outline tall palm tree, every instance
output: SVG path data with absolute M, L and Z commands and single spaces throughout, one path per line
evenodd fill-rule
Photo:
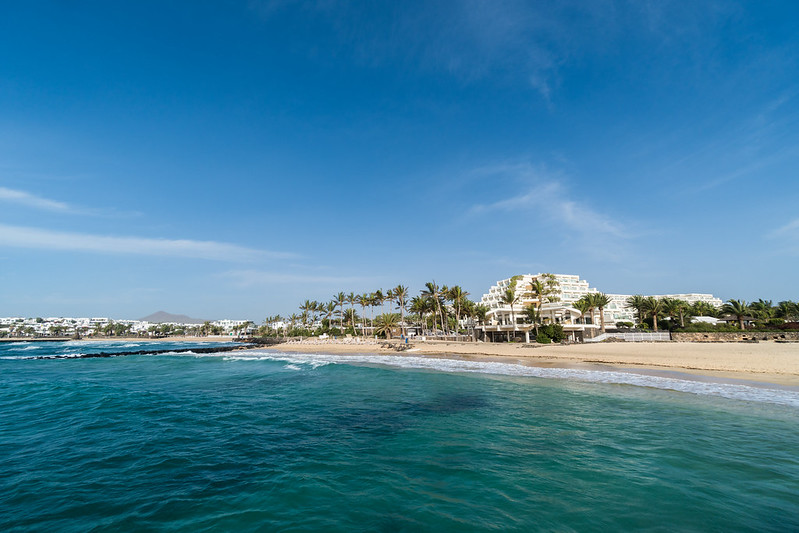
M 357 296 L 357 302 L 362 308 L 362 335 L 365 339 L 366 333 L 366 314 L 365 312 L 366 308 L 370 303 L 370 296 L 367 292 Z
M 519 298 L 516 294 L 515 290 L 509 288 L 502 293 L 500 297 L 500 301 L 502 304 L 509 305 L 511 310 L 511 319 L 513 328 L 514 336 L 515 338 L 516 326 L 516 321 L 515 316 L 514 305 L 519 302 Z
M 656 333 L 658 330 L 658 317 L 663 311 L 664 306 L 663 304 L 663 300 L 651 296 L 646 298 L 644 306 L 644 311 L 648 314 L 653 317 L 653 328 Z
M 536 308 L 540 309 L 547 291 L 546 285 L 539 278 L 534 278 L 528 287 L 529 291 L 529 295 L 534 299 Z
M 379 305 L 380 307 L 381 305 L 381 312 L 384 313 L 385 311 L 383 305 L 385 301 L 385 296 L 382 290 L 383 289 L 377 289 L 373 294 L 374 296 L 375 306 Z
M 339 292 L 334 298 L 335 306 L 339 308 L 339 312 L 338 312 L 340 319 L 340 329 L 343 330 L 343 325 L 344 315 L 343 311 L 346 300 L 346 296 L 343 292 Z
M 310 316 L 310 313 L 313 307 L 313 306 L 310 300 L 306 300 L 299 308 L 302 312 L 303 324 L 307 329 L 308 325 L 307 322 Z
M 295 314 L 291 314 L 288 318 L 289 318 L 290 324 L 290 332 L 294 330 L 295 326 L 295 323 L 299 320 L 299 316 Z
M 599 310 L 600 316 L 600 333 L 605 333 L 605 329 L 604 308 L 611 303 L 612 299 L 603 293 L 592 293 L 590 296 L 593 305 Z
M 537 336 L 539 331 L 538 328 L 541 321 L 541 316 L 540 312 L 535 304 L 529 304 L 524 307 L 524 314 L 527 321 L 533 325 Z
M 745 330 L 744 322 L 744 318 L 751 313 L 751 309 L 749 305 L 747 305 L 746 301 L 742 300 L 729 299 L 721 308 L 721 312 L 734 316 L 737 320 L 741 330 Z
M 430 299 L 441 320 L 442 330 L 445 328 L 444 319 L 442 310 L 441 293 L 441 289 L 434 281 L 425 283 L 426 289 L 422 291 L 422 295 L 423 295 Z M 435 329 L 435 318 L 434 320 L 434 331 Z
M 404 326 L 405 318 L 405 312 L 407 304 L 408 292 L 408 287 L 401 284 L 391 290 L 400 312 L 400 319 L 401 335 L 407 336 Z
M 675 307 L 679 317 L 681 327 L 685 328 L 685 318 L 686 314 L 690 313 L 691 309 L 690 305 L 687 301 L 680 299 L 676 299 Z
M 591 321 L 591 324 L 594 324 L 594 310 L 596 309 L 595 300 L 593 296 L 594 293 L 588 293 L 579 298 L 578 302 L 582 301 L 584 303 L 587 314 Z M 584 323 L 586 324 L 589 323 L 585 321 L 586 315 L 584 315 Z
M 352 292 L 351 292 L 346 296 L 346 300 L 350 305 L 350 309 L 354 314 L 354 306 L 357 302 L 357 296 Z M 354 327 L 354 322 L 353 324 L 353 329 Z
M 461 312 L 463 310 L 467 297 L 470 293 L 464 291 L 460 286 L 456 285 L 449 289 L 449 297 L 452 302 L 455 309 L 456 317 L 456 329 L 458 324 L 459 324 Z
M 423 332 L 426 328 L 426 320 L 425 316 L 428 311 L 428 300 L 424 296 L 420 295 L 412 298 L 410 302 L 410 310 L 411 312 L 419 315 L 421 323 L 420 323 Z

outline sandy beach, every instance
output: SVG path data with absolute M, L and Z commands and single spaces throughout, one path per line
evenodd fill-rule
M 559 345 L 532 345 L 435 341 L 413 342 L 408 350 L 400 352 L 386 346 L 386 342 L 345 342 L 308 340 L 275 345 L 271 349 L 287 352 L 346 354 L 364 353 L 422 355 L 490 361 L 494 360 L 528 365 L 575 368 L 598 368 L 662 374 L 680 373 L 726 380 L 732 379 L 799 387 L 799 343 L 760 342 L 756 343 L 692 343 L 674 342 L 652 343 L 610 343 Z

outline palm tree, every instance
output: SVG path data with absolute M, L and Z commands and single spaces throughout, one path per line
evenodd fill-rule
M 752 302 L 749 306 L 754 316 L 764 320 L 768 320 L 774 316 L 776 309 L 774 308 L 771 300 L 766 300 L 760 299 L 756 302 Z
M 375 323 L 377 334 L 385 334 L 387 339 L 392 339 L 392 331 L 397 328 L 399 324 L 400 316 L 398 313 L 388 313 L 386 314 L 382 314 L 377 317 Z
M 718 316 L 719 309 L 714 306 L 708 302 L 699 300 L 701 301 L 696 301 L 691 304 L 690 314 L 693 316 L 708 316 L 713 317 Z
M 345 310 L 344 315 L 348 326 L 352 327 L 354 332 L 355 324 L 359 317 L 358 317 L 356 312 L 354 308 L 349 309 Z
M 780 301 L 778 304 L 775 315 L 782 318 L 786 321 L 794 321 L 799 319 L 799 303 L 788 300 L 784 301 Z
M 381 313 L 385 313 L 384 307 L 384 303 L 386 298 L 382 290 L 383 289 L 378 289 L 378 290 L 374 292 L 375 304 L 376 305 L 380 305 L 381 307 Z
M 324 319 L 328 320 L 328 327 L 329 327 L 334 315 L 336 307 L 336 301 L 330 301 L 322 305 L 322 311 Z
M 535 304 L 528 304 L 524 309 L 524 314 L 527 322 L 533 324 L 537 337 L 538 333 L 538 327 L 541 321 L 541 315 L 538 308 Z
M 290 324 L 290 332 L 293 332 L 296 323 L 300 317 L 299 316 L 295 314 L 291 314 L 288 318 L 289 318 Z
M 426 320 L 425 316 L 428 311 L 428 299 L 420 295 L 412 298 L 410 302 L 410 310 L 411 312 L 419 315 L 420 319 L 420 325 L 422 328 L 422 330 L 426 329 Z
M 346 300 L 350 305 L 350 311 L 354 313 L 354 306 L 357 302 L 357 296 L 352 292 L 351 292 L 346 296 Z M 354 330 L 354 322 L 352 325 Z
M 362 335 L 365 339 L 366 318 L 365 309 L 370 303 L 370 295 L 366 293 L 357 296 L 357 302 L 362 308 L 362 325 L 361 332 L 362 330 Z
M 474 306 L 474 315 L 479 325 L 485 325 L 487 318 L 487 314 L 490 310 L 488 306 L 482 304 L 478 304 Z
M 305 301 L 299 308 L 302 312 L 301 316 L 303 320 L 304 327 L 308 328 L 308 319 L 310 315 L 311 310 L 313 309 L 313 305 L 311 301 L 306 299 Z
M 514 304 L 519 303 L 519 298 L 514 290 L 509 288 L 505 290 L 505 292 L 501 294 L 500 299 L 500 303 L 510 306 L 511 312 L 511 319 L 513 328 L 514 336 L 515 337 L 516 328 L 516 324 L 514 308 Z
M 658 315 L 662 313 L 664 305 L 663 304 L 663 300 L 661 299 L 650 296 L 645 299 L 644 310 L 645 312 L 653 317 L 653 328 L 656 333 L 658 330 Z
M 406 332 L 404 328 L 405 314 L 405 310 L 407 305 L 408 291 L 408 287 L 400 284 L 391 291 L 393 295 L 400 312 L 401 335 L 406 336 Z
M 686 301 L 681 299 L 676 299 L 675 307 L 679 317 L 680 321 L 680 326 L 684 328 L 685 326 L 685 321 L 684 319 L 686 314 L 690 312 L 691 308 L 690 304 Z
M 643 323 L 645 310 L 646 296 L 640 295 L 634 295 L 626 299 L 625 304 L 636 311 L 638 316 L 638 322 L 639 324 Z
M 423 295 L 430 299 L 434 306 L 436 311 L 440 317 L 441 320 L 442 330 L 444 330 L 445 326 L 441 302 L 441 290 L 435 281 L 425 283 L 426 289 L 422 291 L 422 295 Z M 434 319 L 434 331 L 435 329 L 435 317 Z
M 584 302 L 584 304 L 587 314 L 590 318 L 592 324 L 594 324 L 594 317 L 593 313 L 596 308 L 595 302 L 592 293 L 587 293 L 580 298 L 577 302 Z M 587 324 L 585 320 L 585 314 L 584 317 L 584 323 Z
M 449 291 L 449 297 L 452 302 L 455 309 L 456 315 L 456 330 L 457 328 L 457 324 L 459 324 L 461 312 L 463 310 L 466 299 L 469 293 L 463 290 L 460 286 L 457 285 L 452 287 Z
M 584 296 L 573 303 L 571 306 L 580 311 L 582 323 L 585 324 L 585 316 L 591 307 L 591 304 Z
M 751 309 L 744 300 L 729 299 L 721 308 L 721 312 L 734 316 L 737 320 L 741 330 L 745 329 L 744 322 L 744 318 L 751 313 Z
M 344 305 L 346 302 L 346 297 L 343 292 L 339 292 L 334 298 L 335 306 L 339 307 L 339 312 L 338 312 L 340 319 L 340 329 L 343 330 L 344 312 L 343 314 Z
M 600 317 L 600 333 L 604 333 L 605 331 L 604 308 L 611 303 L 612 299 L 603 293 L 592 293 L 590 296 L 593 306 L 599 309 Z

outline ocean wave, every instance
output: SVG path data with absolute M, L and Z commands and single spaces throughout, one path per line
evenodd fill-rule
M 727 399 L 770 403 L 799 408 L 799 391 L 772 388 L 734 383 L 719 383 L 650 375 L 612 370 L 594 370 L 529 366 L 509 363 L 393 355 L 345 355 L 263 352 L 255 351 L 246 356 L 226 357 L 232 360 L 266 360 L 281 361 L 296 365 L 301 364 L 313 368 L 333 364 L 371 364 L 411 369 L 419 369 L 459 373 L 479 373 L 497 375 L 557 379 L 607 384 L 632 385 L 693 394 L 722 397 Z

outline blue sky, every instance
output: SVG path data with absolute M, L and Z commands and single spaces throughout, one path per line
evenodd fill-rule
M 202 318 L 246 318 L 261 322 L 267 315 L 292 313 L 304 299 L 328 300 L 338 291 L 364 292 L 406 284 L 414 294 L 428 281 L 462 286 L 476 299 L 497 280 L 519 273 L 552 272 L 578 274 L 604 293 L 711 292 L 722 298 L 799 300 L 799 31 L 799 5 L 791 2 L 596 2 L 446 1 L 362 2 L 267 0 L 232 2 L 75 2 L 34 0 L 2 3 L 0 17 L 0 315 L 140 317 L 160 309 Z

